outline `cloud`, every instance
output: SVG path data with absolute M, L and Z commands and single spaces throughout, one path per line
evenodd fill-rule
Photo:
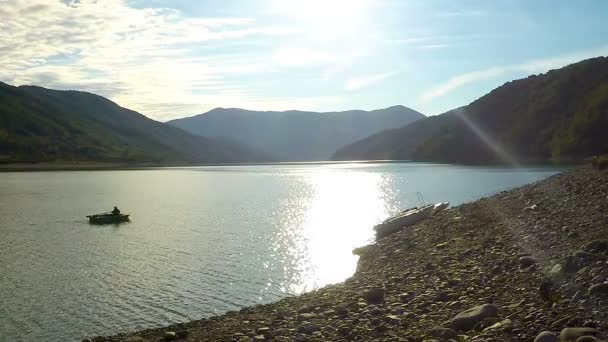
M 556 69 L 582 60 L 599 56 L 604 56 L 608 55 L 608 46 L 595 49 L 584 50 L 573 53 L 547 58 L 527 61 L 519 64 L 504 66 L 498 66 L 466 73 L 453 77 L 425 92 L 421 96 L 421 100 L 427 102 L 431 100 L 445 95 L 457 89 L 469 84 L 498 77 L 504 76 L 511 73 L 537 74 L 546 72 L 552 69 Z
M 368 75 L 361 77 L 355 78 L 351 78 L 345 81 L 344 88 L 349 91 L 354 91 L 373 86 L 374 85 L 380 83 L 389 78 L 396 75 L 399 71 L 392 71 L 378 74 Z
M 34 84 L 53 88 L 85 90 L 107 96 L 123 105 L 160 119 L 165 115 L 176 116 L 187 114 L 199 103 L 199 110 L 214 104 L 212 96 L 218 95 L 220 100 L 227 100 L 230 90 L 240 96 L 251 92 L 230 78 L 235 75 L 273 72 L 274 66 L 260 56 L 254 57 L 244 52 L 237 55 L 227 52 L 208 54 L 200 53 L 200 49 L 213 49 L 229 43 L 241 42 L 249 37 L 269 37 L 289 35 L 292 31 L 284 27 L 261 25 L 253 18 L 234 17 L 216 18 L 186 17 L 176 10 L 164 8 L 131 8 L 126 0 L 84 0 L 76 1 L 13 0 L 0 2 L 0 80 L 14 84 Z M 174 105 L 170 106 L 158 99 L 164 99 Z M 165 112 L 169 108 L 175 112 Z
M 503 75 L 506 71 L 504 68 L 496 67 L 462 74 L 454 77 L 424 93 L 421 97 L 423 101 L 428 101 L 446 94 L 465 85 L 475 82 Z
M 438 17 L 451 17 L 480 16 L 484 15 L 484 11 L 474 10 L 456 10 L 452 11 L 448 11 L 436 13 Z

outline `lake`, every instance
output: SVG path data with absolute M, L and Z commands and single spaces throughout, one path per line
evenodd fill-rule
M 448 201 L 456 205 L 550 176 L 560 170 L 543 167 L 516 169 L 413 163 L 342 163 L 338 164 L 282 164 L 272 165 L 154 168 L 138 170 L 0 173 L 0 341 L 79 341 L 85 337 L 153 327 L 207 317 L 254 304 L 265 303 L 344 280 L 355 272 L 357 259 L 351 252 L 353 248 L 373 241 L 373 225 L 406 207 L 417 205 L 417 191 L 428 201 Z M 85 215 L 111 210 L 115 205 L 132 216 L 132 222 L 120 225 L 90 226 Z

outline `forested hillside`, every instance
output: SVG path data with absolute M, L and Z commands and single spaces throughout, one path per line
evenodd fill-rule
M 188 163 L 225 162 L 243 162 L 268 160 L 267 156 L 252 149 L 233 142 L 215 140 L 193 135 L 171 126 L 150 119 L 134 111 L 121 107 L 107 99 L 90 93 L 71 91 L 60 91 L 30 86 L 14 87 L 0 82 L 0 162 L 60 161 L 148 162 L 184 162 Z
M 468 105 L 435 117 L 422 120 L 396 130 L 385 131 L 338 150 L 332 158 L 338 160 L 371 159 L 408 159 L 430 161 L 477 163 L 504 163 L 554 160 L 559 161 L 586 158 L 592 155 L 608 152 L 608 138 L 604 135 L 608 130 L 608 58 L 601 57 L 583 61 L 557 70 L 506 83 Z

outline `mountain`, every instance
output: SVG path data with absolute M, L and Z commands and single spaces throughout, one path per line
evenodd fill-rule
M 600 57 L 577 63 L 545 73 L 506 83 L 468 105 L 440 115 L 417 121 L 401 128 L 383 131 L 340 149 L 331 157 L 335 160 L 386 159 L 474 163 L 503 163 L 510 164 L 519 162 L 574 160 L 608 152 L 608 140 L 604 135 L 608 130 L 608 58 Z
M 212 162 L 244 162 L 266 160 L 267 156 L 252 149 L 230 141 L 220 141 L 190 134 L 174 127 L 150 119 L 136 112 L 119 106 L 106 98 L 85 92 L 52 90 L 33 86 L 14 87 L 0 82 L 0 162 L 61 161 L 147 162 L 203 163 Z
M 388 128 L 400 127 L 426 117 L 420 113 L 403 106 L 395 106 L 389 108 L 371 111 L 353 110 L 349 111 L 320 113 L 316 112 L 290 111 L 280 112 L 272 111 L 264 112 L 235 109 L 216 108 L 206 113 L 187 118 L 178 119 L 167 123 L 195 134 L 212 137 L 225 137 L 261 149 L 279 157 L 283 161 L 314 161 L 327 160 L 336 149 L 370 135 Z

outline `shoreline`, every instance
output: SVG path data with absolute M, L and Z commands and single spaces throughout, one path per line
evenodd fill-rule
M 608 331 L 608 218 L 608 173 L 583 167 L 561 173 L 541 181 L 449 209 L 413 227 L 388 236 L 367 247 L 358 262 L 356 273 L 346 281 L 272 303 L 250 307 L 205 319 L 105 337 L 92 337 L 93 342 L 120 341 L 315 341 L 354 340 L 420 341 L 424 340 L 491 341 L 533 340 L 541 332 L 575 342 L 580 334 L 591 334 L 606 338 Z M 468 309 L 468 315 L 458 315 Z
M 162 168 L 197 167 L 247 166 L 260 166 L 285 165 L 289 166 L 308 165 L 338 165 L 361 164 L 385 164 L 414 163 L 438 165 L 458 165 L 474 167 L 521 168 L 550 167 L 559 167 L 568 168 L 578 166 L 582 162 L 576 163 L 558 163 L 546 162 L 532 163 L 513 166 L 498 164 L 468 164 L 448 163 L 405 160 L 385 160 L 333 161 L 302 161 L 246 163 L 211 163 L 207 164 L 193 163 L 149 163 L 145 162 L 139 163 L 97 162 L 38 162 L 8 163 L 0 162 L 0 173 L 5 172 L 36 172 L 59 171 L 106 171 L 129 170 L 138 170 Z

